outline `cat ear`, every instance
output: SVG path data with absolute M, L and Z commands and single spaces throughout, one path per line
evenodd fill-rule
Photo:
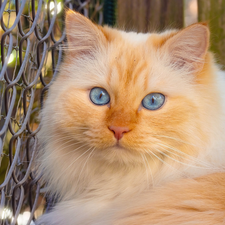
M 205 56 L 207 52 L 209 44 L 209 30 L 206 24 L 202 23 L 197 23 L 186 28 L 180 31 L 166 41 L 163 47 L 169 55 L 170 59 L 170 63 L 177 69 L 184 69 L 190 72 L 194 72 L 199 70 L 203 67 L 204 61 Z
M 101 49 L 105 44 L 106 46 L 106 39 L 104 35 L 97 25 L 93 24 L 90 20 L 79 13 L 75 12 L 71 10 L 67 10 L 66 13 L 66 18 L 65 22 L 66 26 L 66 30 L 68 45 L 67 50 L 71 51 L 76 54 L 79 53 L 87 54 L 91 55 L 92 54 L 96 51 Z

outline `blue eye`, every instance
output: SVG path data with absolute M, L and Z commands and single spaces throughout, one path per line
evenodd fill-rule
M 92 89 L 91 88 L 90 94 L 91 95 L 89 95 L 92 102 L 97 105 L 105 105 L 109 103 L 110 101 L 110 97 L 108 93 L 105 89 L 97 87 L 96 87 Z
M 165 100 L 165 96 L 163 94 L 157 93 L 152 93 L 145 96 L 145 97 L 142 101 L 142 103 L 143 107 L 149 110 L 154 110 L 158 109 L 163 105 Z

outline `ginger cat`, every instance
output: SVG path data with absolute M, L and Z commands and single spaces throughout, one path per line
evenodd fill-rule
M 225 82 L 223 73 L 217 68 L 212 55 L 208 50 L 210 33 L 206 23 L 197 23 L 179 31 L 171 30 L 161 33 L 138 34 L 96 25 L 82 15 L 69 10 L 66 14 L 66 28 L 68 43 L 58 77 L 50 88 L 41 116 L 41 129 L 38 135 L 40 146 L 38 157 L 38 175 L 42 174 L 42 181 L 46 183 L 46 189 L 49 194 L 56 197 L 57 203 L 53 209 L 38 219 L 37 224 L 54 225 L 100 224 L 104 225 L 141 224 L 223 224 L 225 215 L 225 175 L 224 171 L 225 161 L 225 103 L 224 96 Z

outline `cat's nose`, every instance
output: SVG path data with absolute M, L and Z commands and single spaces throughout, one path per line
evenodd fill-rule
M 112 126 L 107 127 L 110 129 L 108 130 L 111 130 L 114 134 L 115 138 L 119 141 L 123 136 L 123 134 L 128 132 L 131 130 L 127 127 Z

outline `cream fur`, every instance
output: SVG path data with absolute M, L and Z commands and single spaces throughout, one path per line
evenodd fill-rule
M 214 62 L 211 54 L 207 53 L 208 43 L 208 28 L 201 24 L 193 25 L 177 34 L 177 31 L 170 31 L 160 34 L 143 34 L 129 33 L 105 27 L 101 28 L 94 25 L 80 15 L 68 12 L 66 23 L 69 43 L 64 62 L 62 63 L 59 76 L 50 88 L 47 99 L 41 114 L 41 129 L 38 135 L 40 146 L 37 164 L 38 170 L 38 175 L 42 174 L 42 179 L 46 184 L 47 192 L 58 197 L 59 201 L 51 212 L 44 215 L 38 220 L 36 224 L 56 225 L 65 224 L 69 225 L 82 224 L 100 224 L 99 217 L 104 211 L 104 215 L 111 214 L 117 204 L 121 202 L 129 202 L 130 198 L 160 187 L 172 182 L 185 178 L 193 178 L 217 172 L 224 171 L 225 161 L 225 125 L 224 74 L 220 72 Z M 142 99 L 148 94 L 153 92 L 159 92 L 164 94 L 167 100 L 164 106 L 156 112 L 148 111 L 141 106 Z M 107 90 L 111 98 L 110 106 L 95 106 L 89 99 L 88 92 L 91 88 L 98 86 Z M 125 149 L 115 147 L 115 140 L 111 131 L 106 127 L 111 124 L 131 126 L 132 131 L 124 135 L 120 142 Z M 203 44 L 198 46 L 200 38 Z M 113 224 L 106 221 L 101 224 Z M 182 64 L 176 64 L 180 59 Z M 165 154 L 159 154 L 159 150 Z

